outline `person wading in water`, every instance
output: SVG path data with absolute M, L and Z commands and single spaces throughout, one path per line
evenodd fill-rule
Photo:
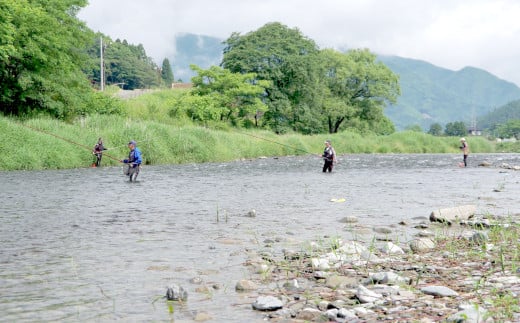
M 463 165 L 461 162 L 460 166 L 464 165 L 464 167 L 467 167 L 467 158 L 469 154 L 469 147 L 467 143 L 465 138 L 462 138 L 460 139 L 461 145 L 459 148 L 463 151 Z
M 325 148 L 323 154 L 320 156 L 323 158 L 324 162 L 323 168 L 323 172 L 332 172 L 334 162 L 335 163 L 337 163 L 336 154 L 334 149 L 331 145 L 331 141 L 327 140 L 326 142 L 325 140 Z
M 142 163 L 141 153 L 139 149 L 138 149 L 134 140 L 133 140 L 128 143 L 128 148 L 130 149 L 128 158 L 120 161 L 126 164 L 124 172 L 125 175 L 129 176 L 129 181 L 135 181 L 139 173 L 141 163 Z
M 98 140 L 97 144 L 94 146 L 92 154 L 96 157 L 95 164 L 94 162 L 93 167 L 99 167 L 101 166 L 101 162 L 102 156 L 104 150 L 107 150 L 104 146 L 103 142 L 101 136 Z

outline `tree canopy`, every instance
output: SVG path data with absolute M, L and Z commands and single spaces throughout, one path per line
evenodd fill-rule
M 82 63 L 87 60 L 83 51 L 89 38 L 89 31 L 76 15 L 80 8 L 86 5 L 86 0 L 57 0 L 53 1 L 35 0 L 2 0 L 0 4 L 0 108 L 2 112 L 16 115 L 29 113 L 35 110 L 42 110 L 55 116 L 60 117 L 85 109 L 90 88 L 87 80 L 81 71 Z
M 163 61 L 161 71 L 161 77 L 167 87 L 170 87 L 171 85 L 174 81 L 174 77 L 170 62 L 169 61 L 166 57 Z
M 313 104 L 315 88 L 313 88 L 317 74 L 317 66 L 315 60 L 319 52 L 318 48 L 315 42 L 302 35 L 298 29 L 291 29 L 279 23 L 268 23 L 257 30 L 242 36 L 234 32 L 226 41 L 221 66 L 235 73 L 255 73 L 258 79 L 270 81 L 271 85 L 266 91 L 265 100 L 269 108 L 264 117 L 264 125 L 271 128 L 277 132 L 283 132 L 287 129 L 300 130 L 302 120 L 305 120 Z
M 456 121 L 458 122 L 451 122 L 446 124 L 444 133 L 448 136 L 464 136 L 468 133 L 467 128 L 464 122 L 460 121 Z
M 268 107 L 264 116 L 263 125 L 279 133 L 291 130 L 304 133 L 337 132 L 343 128 L 352 127 L 370 129 L 376 129 L 381 133 L 390 133 L 394 131 L 393 124 L 382 114 L 386 103 L 394 103 L 400 93 L 398 77 L 382 63 L 376 62 L 376 56 L 367 50 L 353 50 L 343 53 L 328 49 L 320 51 L 313 40 L 306 37 L 297 29 L 292 29 L 279 23 L 268 23 L 257 30 L 244 35 L 233 33 L 225 42 L 225 47 L 221 66 L 235 73 L 255 73 L 258 80 L 268 80 L 272 85 L 266 89 L 265 101 Z
M 197 74 L 192 80 L 194 88 L 181 98 L 177 103 L 177 108 L 180 106 L 193 120 L 202 121 L 228 121 L 235 125 L 248 126 L 256 125 L 256 121 L 261 114 L 267 110 L 267 106 L 261 101 L 261 97 L 265 92 L 266 87 L 270 85 L 268 81 L 261 81 L 253 82 L 256 76 L 254 73 L 238 74 L 217 66 L 213 66 L 206 70 L 202 69 L 195 65 L 190 66 Z

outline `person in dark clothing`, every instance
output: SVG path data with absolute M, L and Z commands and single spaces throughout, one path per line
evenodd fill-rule
M 320 156 L 323 158 L 324 162 L 323 168 L 323 172 L 332 172 L 334 162 L 335 163 L 337 163 L 336 154 L 334 149 L 331 145 L 331 144 L 330 140 L 326 140 L 328 141 L 325 141 L 325 148 L 323 154 Z
M 140 150 L 138 149 L 134 140 L 133 140 L 128 143 L 128 148 L 130 149 L 128 158 L 120 161 L 126 164 L 124 173 L 128 176 L 130 181 L 135 181 L 139 173 L 142 161 L 141 154 Z
M 95 162 L 93 166 L 95 165 L 95 167 L 99 167 L 101 166 L 101 162 L 102 156 L 104 150 L 107 150 L 104 146 L 101 136 L 98 140 L 97 144 L 95 145 L 92 153 L 96 158 Z

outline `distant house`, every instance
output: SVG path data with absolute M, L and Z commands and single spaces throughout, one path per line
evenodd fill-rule
M 171 86 L 172 89 L 188 89 L 193 87 L 193 84 L 191 83 L 185 83 L 173 82 Z
M 471 135 L 476 136 L 481 136 L 482 134 L 481 130 L 475 129 L 468 129 L 468 133 Z

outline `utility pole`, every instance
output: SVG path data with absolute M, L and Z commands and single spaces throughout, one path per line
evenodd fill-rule
M 100 90 L 103 91 L 104 91 L 104 79 L 105 79 L 103 55 L 103 40 L 101 35 L 100 38 Z

